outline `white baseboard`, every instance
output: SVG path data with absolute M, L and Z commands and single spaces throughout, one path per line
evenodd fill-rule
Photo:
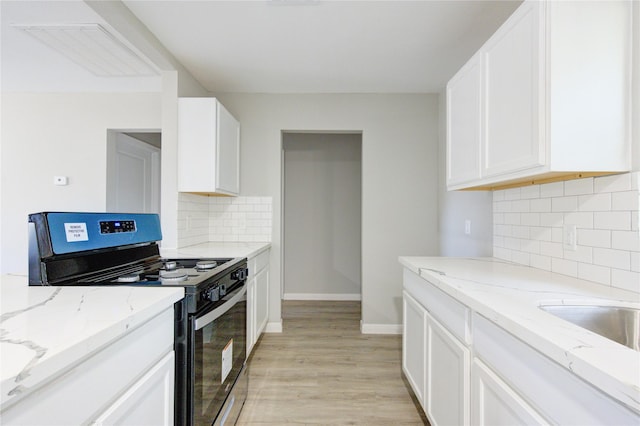
M 361 294 L 329 294 L 321 293 L 323 294 L 300 293 L 285 293 L 282 300 L 293 300 L 304 301 L 308 300 L 313 301 L 361 301 Z
M 365 324 L 361 321 L 360 325 L 361 333 L 364 334 L 402 334 L 403 330 L 402 324 Z
M 267 333 L 282 333 L 283 330 L 282 321 L 278 321 L 280 322 L 269 322 L 266 324 L 264 332 Z

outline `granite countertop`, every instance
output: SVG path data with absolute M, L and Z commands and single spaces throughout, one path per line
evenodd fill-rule
M 161 256 L 167 258 L 185 258 L 189 257 L 208 258 L 218 258 L 253 257 L 270 248 L 271 243 L 267 242 L 208 242 L 175 249 L 160 249 Z
M 400 257 L 401 264 L 419 275 L 443 291 L 525 342 L 585 380 L 634 410 L 640 413 L 640 353 L 554 316 L 537 307 L 546 304 L 584 304 L 613 305 L 640 308 L 640 295 L 635 293 L 491 258 L 404 257 Z
M 2 275 L 0 279 L 0 386 L 1 392 L 0 409 L 6 408 L 49 381 L 54 379 L 84 359 L 170 307 L 184 296 L 184 288 L 118 287 L 28 287 L 26 276 Z

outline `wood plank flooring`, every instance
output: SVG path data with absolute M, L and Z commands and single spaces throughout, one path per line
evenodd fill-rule
M 237 425 L 281 425 L 285 424 L 312 425 L 421 425 L 428 424 L 417 408 L 401 375 L 401 335 L 364 335 L 359 332 L 360 302 L 283 301 L 283 334 L 264 334 L 253 351 L 249 363 L 249 394 Z

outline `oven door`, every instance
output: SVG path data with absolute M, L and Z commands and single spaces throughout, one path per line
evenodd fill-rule
M 242 282 L 240 286 L 230 292 L 211 310 L 195 315 L 190 319 L 191 325 L 193 356 L 189 374 L 192 384 L 191 388 L 192 396 L 191 400 L 193 425 L 211 425 L 218 416 L 224 416 L 221 410 L 243 368 L 246 358 L 246 323 L 247 313 L 246 282 Z M 246 386 L 239 396 L 237 391 L 233 397 L 234 411 L 239 411 L 246 398 Z M 235 424 L 235 419 L 227 418 L 228 424 Z

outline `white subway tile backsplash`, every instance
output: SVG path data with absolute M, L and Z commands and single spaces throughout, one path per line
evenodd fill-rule
M 521 218 L 520 223 L 521 225 L 536 226 L 540 225 L 541 220 L 540 219 L 540 213 L 521 213 Z
M 531 254 L 530 259 L 530 266 L 542 270 L 551 271 L 551 257 L 534 254 Z
M 530 210 L 530 200 L 519 200 L 515 201 L 511 201 L 511 211 L 522 212 L 529 212 Z
M 530 264 L 530 255 L 527 253 L 519 251 L 513 251 L 511 261 L 520 264 L 527 266 L 531 265 Z
M 640 216 L 638 212 L 640 201 L 640 171 L 625 174 L 576 180 L 531 186 L 494 192 L 494 256 L 544 270 L 548 270 L 611 286 L 640 292 Z M 563 248 L 563 228 L 564 224 L 575 224 L 577 229 L 577 248 L 574 252 Z
M 564 259 L 587 263 L 593 263 L 593 247 L 577 246 L 576 251 L 570 250 L 564 250 Z
M 611 210 L 618 211 L 629 211 L 638 210 L 640 199 L 639 193 L 636 189 L 636 191 L 628 191 L 612 193 L 612 206 Z
M 596 282 L 606 285 L 611 285 L 611 269 L 607 267 L 600 266 L 589 263 L 578 263 L 578 278 Z
M 640 252 L 640 234 L 635 231 L 612 231 L 611 247 L 614 249 L 631 251 L 634 252 Z
M 540 197 L 540 189 L 539 185 L 533 185 L 529 186 L 526 186 L 521 188 L 521 199 L 536 199 Z
M 530 227 L 530 238 L 534 241 L 552 241 L 552 227 Z
M 594 191 L 594 178 L 586 178 L 582 179 L 572 180 L 564 182 L 564 195 L 571 195 L 592 194 Z
M 556 226 L 562 226 L 564 222 L 563 221 L 563 213 L 540 213 L 540 226 L 549 226 L 551 227 Z
M 521 216 L 520 213 L 505 213 L 504 216 L 504 223 L 507 224 L 515 225 L 519 225 L 521 220 Z
M 611 277 L 612 285 L 616 287 L 621 288 L 640 293 L 640 273 L 638 272 L 626 271 L 628 270 L 611 269 Z
M 630 270 L 631 264 L 631 259 L 630 252 L 626 251 L 602 248 L 593 248 L 593 264 L 626 270 Z
M 578 196 L 569 196 L 567 197 L 560 197 L 552 198 L 552 212 L 572 212 L 577 210 L 578 202 Z
M 540 244 L 540 254 L 552 257 L 553 258 L 562 258 L 563 254 L 563 249 L 561 243 L 552 242 L 548 242 L 542 241 Z
M 594 223 L 593 227 L 596 229 L 627 230 L 631 230 L 631 212 L 627 211 L 628 212 L 594 212 Z
M 533 212 L 551 212 L 551 199 L 547 198 L 543 199 L 535 199 L 530 201 L 530 211 Z
M 557 258 L 553 257 L 552 260 L 552 264 L 551 271 L 565 275 L 576 277 L 578 276 L 578 262 L 562 259 Z
M 180 247 L 212 241 L 271 242 L 272 226 L 272 197 L 211 197 L 192 194 L 180 193 L 178 199 L 178 246 Z
M 559 197 L 564 195 L 564 186 L 563 182 L 555 182 L 553 183 L 544 184 L 540 185 L 540 197 L 542 198 Z
M 631 271 L 636 272 L 640 272 L 640 253 L 635 252 L 631 252 Z
M 505 190 L 505 200 L 517 200 L 521 199 L 520 192 L 521 194 L 521 188 L 511 188 L 513 189 L 509 189 Z
M 495 202 L 499 201 L 503 201 L 505 196 L 505 190 L 497 190 L 492 193 L 493 198 L 494 203 Z
M 594 228 L 594 213 L 590 212 L 570 212 L 564 214 L 563 224 L 574 224 L 577 228 L 588 229 Z
M 612 198 L 610 193 L 601 193 L 603 194 L 598 194 L 582 195 L 578 197 L 578 209 L 581 211 L 610 211 L 612 208 Z
M 611 248 L 611 232 L 612 231 L 608 230 L 577 229 L 577 244 L 581 246 L 597 247 L 604 248 Z
M 601 177 L 594 180 L 594 192 L 612 192 L 625 191 L 632 190 L 632 173 L 623 174 Z

